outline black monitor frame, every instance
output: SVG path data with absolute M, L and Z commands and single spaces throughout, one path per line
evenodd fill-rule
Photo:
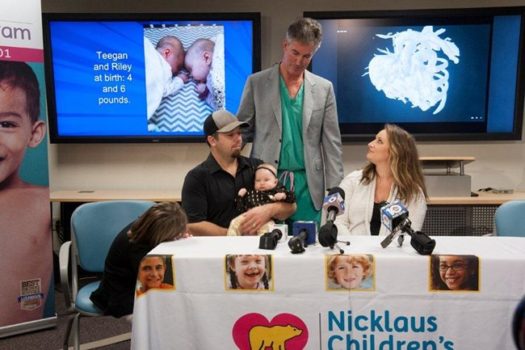
M 200 135 L 187 137 L 183 136 L 163 135 L 139 136 L 113 135 L 105 136 L 99 135 L 69 136 L 59 135 L 58 122 L 53 65 L 53 54 L 51 48 L 51 42 L 50 23 L 56 21 L 90 22 L 95 21 L 130 22 L 135 21 L 139 22 L 186 21 L 252 21 L 252 73 L 261 70 L 261 14 L 257 12 L 226 12 L 224 13 L 98 13 L 94 14 L 84 13 L 43 13 L 43 31 L 45 62 L 45 70 L 47 89 L 47 99 L 48 119 L 51 143 L 171 143 L 202 142 L 204 137 Z
M 489 8 L 431 9 L 419 10 L 343 11 L 315 12 L 304 12 L 304 16 L 313 18 L 321 21 L 328 20 L 361 19 L 378 20 L 393 24 L 406 25 L 420 23 L 429 20 L 433 23 L 456 23 L 464 21 L 470 23 L 479 19 L 491 19 L 497 16 L 520 16 L 521 22 L 519 37 L 519 45 L 515 78 L 515 84 L 512 121 L 512 130 L 501 132 L 488 132 L 484 130 L 473 132 L 465 132 L 466 125 L 447 123 L 437 124 L 424 128 L 412 123 L 394 122 L 408 130 L 420 141 L 468 141 L 491 140 L 521 140 L 522 136 L 523 114 L 524 103 L 523 99 L 525 79 L 523 67 L 525 67 L 525 57 L 524 53 L 525 47 L 525 7 L 493 7 Z M 339 110 L 341 135 L 344 142 L 359 142 L 368 141 L 383 127 L 384 123 L 363 123 L 356 125 L 341 122 L 341 116 L 352 111 Z M 319 52 L 313 58 L 312 63 L 309 68 L 311 71 Z M 323 27 L 325 38 L 327 30 Z M 337 87 L 334 83 L 337 96 Z M 490 86 L 486 89 L 490 92 Z

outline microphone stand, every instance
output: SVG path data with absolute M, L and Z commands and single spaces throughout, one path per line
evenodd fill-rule
M 399 234 L 398 239 L 398 247 L 402 247 L 404 241 L 405 235 L 405 234 L 402 230 Z
M 388 235 L 385 238 L 381 243 L 382 248 L 384 248 L 388 247 L 399 231 L 399 230 L 400 229 L 396 228 Z
M 338 249 L 340 254 L 344 254 L 345 253 L 343 249 L 337 244 L 340 243 L 346 243 L 344 244 L 348 246 L 350 245 L 350 241 L 345 241 L 337 240 L 332 247 L 329 248 L 333 249 L 334 247 L 334 246 Z
M 337 237 L 337 227 L 334 223 L 333 220 L 328 220 L 326 224 L 320 229 L 320 233 L 325 232 L 324 229 L 327 226 L 330 231 L 330 232 L 328 236 L 330 238 L 328 243 L 327 241 L 326 243 L 326 239 L 320 241 L 321 245 L 326 246 L 327 246 L 331 249 L 334 249 L 334 245 L 336 247 L 340 254 L 344 254 L 345 253 L 343 249 L 337 244 L 339 243 L 343 243 L 348 246 L 350 245 L 350 241 L 346 241 L 338 240 Z

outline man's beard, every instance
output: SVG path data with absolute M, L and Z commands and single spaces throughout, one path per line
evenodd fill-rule
M 241 150 L 239 149 L 235 149 L 234 151 L 233 149 L 232 155 L 231 153 L 232 158 L 239 158 L 241 155 Z

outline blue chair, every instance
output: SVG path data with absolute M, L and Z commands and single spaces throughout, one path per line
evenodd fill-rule
M 92 292 L 99 287 L 100 279 L 79 287 L 79 279 L 78 266 L 90 273 L 100 273 L 104 272 L 105 259 L 112 243 L 117 234 L 127 225 L 135 220 L 155 203 L 148 201 L 105 201 L 99 202 L 85 203 L 76 208 L 71 217 L 71 240 L 62 244 L 59 254 L 59 260 L 61 283 L 65 299 L 67 310 L 75 313 L 69 321 L 64 342 L 64 349 L 68 349 L 70 337 L 72 335 L 75 349 L 79 349 L 80 316 L 103 316 L 103 312 L 94 305 L 89 298 Z
M 495 213 L 495 218 L 496 234 L 499 236 L 508 236 L 525 237 L 525 200 L 517 200 L 515 201 L 509 201 L 504 203 L 498 207 Z

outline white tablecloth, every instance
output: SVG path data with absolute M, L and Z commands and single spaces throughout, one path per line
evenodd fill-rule
M 372 290 L 327 290 L 326 255 L 337 252 L 317 245 L 307 247 L 304 254 L 292 254 L 286 243 L 279 243 L 276 250 L 258 250 L 259 237 L 195 237 L 159 245 L 150 254 L 173 255 L 174 282 L 175 290 L 151 290 L 136 299 L 133 320 L 132 349 L 228 349 L 250 349 L 250 342 L 266 340 L 284 344 L 287 349 L 357 349 L 361 350 L 428 349 L 514 349 L 511 332 L 512 315 L 519 300 L 525 293 L 525 239 L 508 237 L 435 237 L 437 244 L 433 254 L 476 255 L 479 259 L 479 291 L 435 291 L 430 288 L 430 257 L 418 255 L 410 245 L 408 236 L 403 247 L 397 247 L 394 242 L 384 250 L 380 245 L 381 237 L 352 236 L 339 238 L 351 240 L 351 246 L 343 246 L 346 254 L 372 254 L 376 264 Z M 272 291 L 228 290 L 225 275 L 225 258 L 226 254 L 272 254 Z

